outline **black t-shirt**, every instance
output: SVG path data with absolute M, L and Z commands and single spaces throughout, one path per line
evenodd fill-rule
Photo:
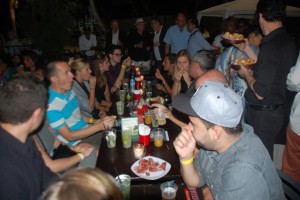
M 13 200 L 17 199 L 28 200 L 36 200 L 48 186 L 51 182 L 59 178 L 47 167 L 45 165 L 40 153 L 37 149 L 31 137 L 27 138 L 26 143 L 23 143 L 4 130 L 5 129 L 0 128 L 0 175 L 1 179 L 0 184 L 0 198 L 8 200 L 9 199 Z
M 265 98 L 260 101 L 256 97 L 252 90 L 249 88 L 246 90 L 245 95 L 246 101 L 251 104 L 268 105 L 276 105 L 283 104 L 285 100 L 286 92 L 286 79 L 291 67 L 295 65 L 296 60 L 297 56 L 297 49 L 295 43 L 290 36 L 283 27 L 282 27 L 275 30 L 264 37 L 261 43 L 261 48 L 258 57 L 257 62 L 254 68 L 253 75 L 256 81 L 254 84 L 254 89 L 258 95 L 259 95 Z

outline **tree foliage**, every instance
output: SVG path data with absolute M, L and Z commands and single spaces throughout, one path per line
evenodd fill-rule
M 70 39 L 73 34 L 74 26 L 74 20 L 73 16 L 76 11 L 81 8 L 81 4 L 79 0 L 63 0 L 65 1 L 57 0 L 27 0 L 20 8 L 17 14 L 17 26 L 23 33 L 25 37 L 31 37 L 35 46 L 36 46 L 40 49 L 45 53 L 50 53 L 57 52 L 63 49 L 64 45 L 69 43 Z

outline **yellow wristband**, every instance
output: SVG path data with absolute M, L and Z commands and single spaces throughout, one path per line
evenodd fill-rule
M 89 123 L 92 124 L 94 123 L 94 119 L 93 118 L 89 118 Z
M 81 158 L 79 159 L 84 160 L 85 158 L 85 156 L 81 153 L 77 153 L 77 155 Z
M 182 161 L 184 160 L 180 160 L 181 164 L 184 165 L 188 165 L 192 163 L 194 159 L 193 157 L 187 160 Z
M 128 68 L 124 65 L 122 65 L 122 68 L 124 69 Z

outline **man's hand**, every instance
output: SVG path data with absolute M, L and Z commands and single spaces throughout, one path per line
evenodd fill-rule
M 74 146 L 69 147 L 74 151 L 78 153 L 82 153 L 84 156 L 85 157 L 89 156 L 91 152 L 95 149 L 94 146 L 91 145 L 86 143 L 83 143 L 79 144 L 75 146 Z
M 129 67 L 131 64 L 131 59 L 132 58 L 128 57 L 123 61 L 122 65 L 127 66 L 125 67 Z
M 173 143 L 174 146 L 176 151 L 180 158 L 180 160 L 185 160 L 189 159 L 193 157 L 193 153 L 196 146 L 196 141 L 192 133 L 191 129 L 190 124 L 189 125 L 182 128 L 182 132 L 177 136 Z
M 160 110 L 163 111 L 165 113 L 165 117 L 167 118 L 171 118 L 169 117 L 172 116 L 172 112 L 166 107 L 163 105 L 155 103 L 156 104 L 152 104 L 153 107 L 157 107 L 154 109 L 154 113 L 157 113 L 159 109 Z
M 95 124 L 103 124 L 104 130 L 107 130 L 112 128 L 115 121 L 115 117 L 109 116 L 105 116 L 107 117 L 104 117 L 101 119 L 95 121 Z

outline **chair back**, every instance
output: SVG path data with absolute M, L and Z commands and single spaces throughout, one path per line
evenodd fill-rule
M 288 200 L 300 200 L 300 183 L 295 180 L 280 170 L 277 169 L 277 172 L 282 181 L 282 183 L 285 195 Z

